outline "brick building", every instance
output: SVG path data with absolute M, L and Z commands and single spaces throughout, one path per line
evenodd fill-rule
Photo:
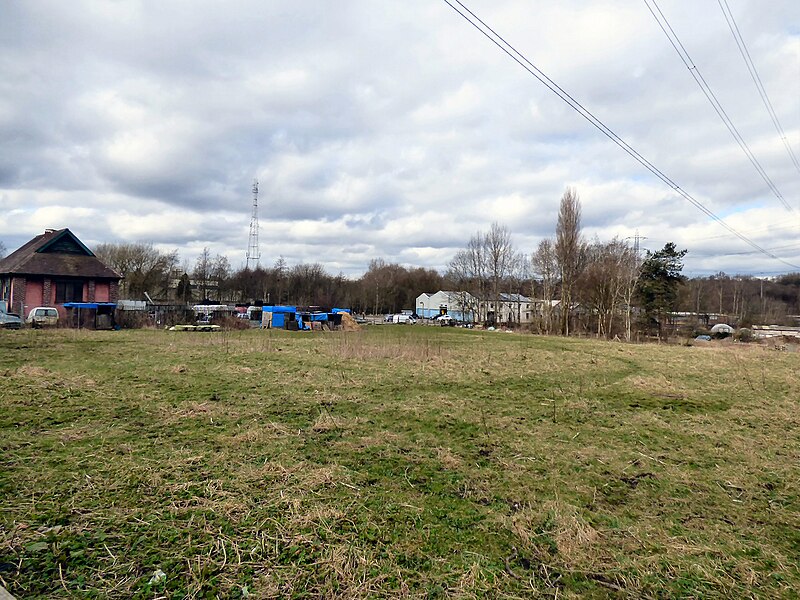
M 57 230 L 46 230 L 0 261 L 0 299 L 6 300 L 10 311 L 18 312 L 24 318 L 32 308 L 39 306 L 57 307 L 61 320 L 66 316 L 65 303 L 115 303 L 118 299 L 118 291 L 121 275 L 101 262 L 68 228 Z

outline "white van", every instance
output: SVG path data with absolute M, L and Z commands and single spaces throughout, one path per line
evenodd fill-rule
M 393 314 L 392 317 L 392 323 L 409 324 L 415 324 L 416 320 L 410 315 L 404 314 Z
M 58 323 L 58 313 L 56 309 L 51 307 L 35 307 L 30 312 L 25 322 L 35 328 L 47 326 L 56 326 Z

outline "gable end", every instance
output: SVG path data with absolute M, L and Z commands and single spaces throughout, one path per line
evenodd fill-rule
M 35 251 L 38 253 L 69 254 L 77 255 L 95 256 L 69 229 L 64 229 L 61 233 L 55 236 Z

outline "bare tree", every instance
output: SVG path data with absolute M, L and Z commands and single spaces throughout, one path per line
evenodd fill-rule
M 3 258 L 5 255 L 7 250 L 5 245 L 1 240 L 0 243 L 0 258 Z
M 461 312 L 465 314 L 471 313 L 476 320 L 481 320 L 480 309 L 480 302 L 476 303 L 480 277 L 475 268 L 476 261 L 469 249 L 463 249 L 458 251 L 448 265 L 446 277 L 453 285 L 456 296 L 454 300 Z
M 209 247 L 205 247 L 196 260 L 193 272 L 193 278 L 197 281 L 197 286 L 201 292 L 201 299 L 204 300 L 207 298 L 212 268 L 212 261 Z
M 581 234 L 581 208 L 579 196 L 574 188 L 568 186 L 561 198 L 556 233 L 555 253 L 558 264 L 561 283 L 561 331 L 564 336 L 569 334 L 570 315 L 574 299 L 574 289 L 584 263 L 585 246 Z
M 211 278 L 216 281 L 220 301 L 227 298 L 227 294 L 230 289 L 231 266 L 227 257 L 223 255 L 217 254 L 211 262 L 210 271 Z
M 448 265 L 447 277 L 453 282 L 458 289 L 456 291 L 462 294 L 462 304 L 466 304 L 470 294 L 474 298 L 480 299 L 485 297 L 487 288 L 488 272 L 486 252 L 485 237 L 482 233 L 478 232 L 470 238 L 465 248 L 458 251 Z M 485 320 L 485 315 L 480 312 L 481 305 L 480 301 L 473 312 L 477 321 Z
M 507 284 L 518 274 L 520 263 L 520 256 L 514 248 L 509 231 L 505 226 L 493 223 L 488 233 L 478 232 L 470 238 L 465 248 L 459 251 L 449 263 L 447 277 L 464 292 L 468 292 L 473 296 L 481 300 L 475 312 L 478 321 L 489 321 L 489 316 L 485 300 L 493 300 L 494 318 L 499 318 L 500 294 L 502 286 Z
M 285 258 L 281 254 L 273 266 L 273 270 L 276 286 L 276 291 L 277 297 L 275 301 L 278 304 L 284 301 L 288 268 Z
M 495 222 L 491 226 L 490 230 L 484 237 L 485 256 L 487 261 L 487 269 L 491 284 L 492 297 L 494 301 L 496 319 L 500 317 L 500 302 L 501 284 L 510 278 L 516 270 L 519 264 L 518 255 L 512 243 L 510 233 L 507 228 Z
M 621 274 L 623 278 L 623 283 L 620 291 L 625 317 L 625 334 L 627 342 L 632 340 L 632 322 L 633 300 L 638 286 L 638 282 L 642 271 L 642 262 L 638 254 L 635 249 L 631 249 L 625 256 L 623 260 Z
M 161 252 L 149 243 L 104 243 L 95 247 L 93 251 L 99 259 L 122 275 L 121 293 L 122 297 L 139 298 L 143 296 L 145 292 L 153 296 L 158 296 L 166 293 L 169 285 L 169 276 L 178 263 L 178 255 L 177 250 L 170 252 Z
M 541 281 L 542 295 L 541 328 L 544 333 L 549 335 L 552 331 L 553 323 L 553 303 L 555 296 L 555 289 L 558 276 L 558 264 L 556 258 L 553 239 L 544 239 L 539 244 L 535 252 L 532 256 L 532 267 L 534 275 Z
M 582 299 L 597 317 L 597 335 L 607 337 L 612 334 L 614 316 L 622 310 L 625 297 L 625 290 L 630 278 L 630 267 L 634 260 L 634 251 L 626 242 L 615 237 L 611 242 L 596 241 L 587 247 L 585 267 L 581 276 Z

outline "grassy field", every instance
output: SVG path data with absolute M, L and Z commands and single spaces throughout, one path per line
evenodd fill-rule
M 796 597 L 800 583 L 800 355 L 752 346 L 704 347 L 648 346 L 414 326 L 378 326 L 351 333 L 229 332 L 222 333 L 38 331 L 0 332 L 0 583 L 20 598 L 575 598 Z

